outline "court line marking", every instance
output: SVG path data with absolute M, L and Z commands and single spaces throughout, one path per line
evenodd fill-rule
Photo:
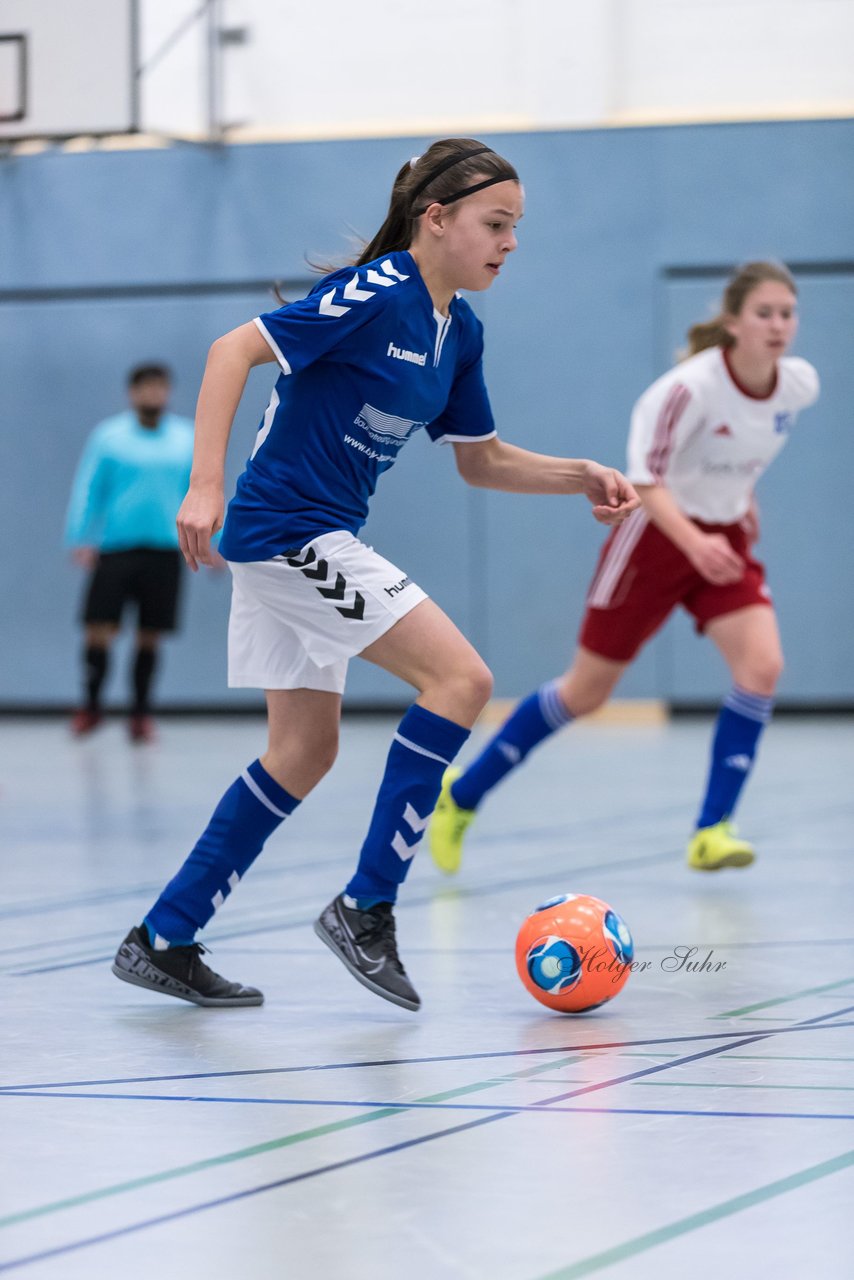
M 720 1019 L 728 1017 L 739 1017 L 747 1014 L 754 1013 L 758 1010 L 780 1005 L 805 996 L 818 994 L 854 983 L 854 976 L 845 979 L 803 990 L 790 995 L 770 999 L 737 1009 L 710 1016 L 715 1019 Z
M 644 1108 L 593 1108 L 553 1105 L 548 1102 L 523 1104 L 500 1103 L 488 1104 L 409 1100 L 395 1101 L 370 1099 L 246 1097 L 237 1096 L 53 1092 L 43 1093 L 21 1090 L 9 1096 L 21 1097 L 148 1102 L 172 1102 L 228 1105 L 297 1106 L 363 1109 L 381 1109 L 385 1112 L 415 1110 L 505 1111 L 509 1113 L 573 1114 L 586 1113 L 688 1116 L 699 1117 L 759 1118 L 821 1120 L 854 1120 L 853 1113 L 816 1113 Z M 508 1077 L 462 1087 L 461 1092 L 470 1092 L 508 1083 Z M 638 1081 L 639 1085 L 658 1085 L 662 1087 L 673 1087 L 670 1082 Z M 709 1084 L 695 1087 L 724 1088 L 741 1088 L 750 1086 Z M 0 1227 L 7 1225 L 7 1220 L 0 1217 Z
M 673 1067 L 700 1060 L 725 1052 L 730 1048 L 741 1048 L 747 1045 L 763 1041 L 778 1034 L 777 1030 L 771 1029 L 735 1041 L 732 1045 L 715 1046 L 684 1057 L 650 1066 L 614 1079 L 608 1082 L 600 1082 L 563 1093 L 541 1101 L 540 1105 L 561 1102 L 620 1084 L 638 1080 L 649 1075 L 657 1074 Z M 803 1021 L 800 1026 L 815 1026 L 838 1014 L 830 1013 L 817 1016 Z M 850 1006 L 837 1012 L 840 1016 L 854 1010 L 854 1006 Z
M 575 1280 L 636 1256 L 640 1253 L 719 1220 L 841 1171 L 854 1164 L 854 1150 L 840 1155 L 691 1215 L 565 1267 L 541 1276 L 537 1280 Z
M 726 1032 L 702 1033 L 686 1036 L 667 1036 L 634 1040 L 562 1045 L 538 1048 L 490 1051 L 465 1054 L 371 1060 L 212 1072 L 184 1073 L 144 1076 L 103 1078 L 50 1082 L 33 1082 L 0 1085 L 0 1094 L 12 1090 L 79 1088 L 92 1086 L 162 1082 L 203 1079 L 238 1078 L 248 1076 L 281 1075 L 315 1071 L 325 1071 L 485 1060 L 505 1057 L 514 1058 L 559 1053 L 588 1053 L 648 1045 L 686 1043 L 711 1040 L 729 1040 L 736 1036 L 751 1034 L 745 1028 Z M 807 1031 L 850 1028 L 854 1022 L 826 1023 L 819 1027 L 804 1023 L 758 1032 L 762 1038 Z M 822 1015 L 829 1018 L 840 1015 Z
M 814 1091 L 854 1091 L 854 1086 L 813 1085 L 758 1083 L 724 1083 L 676 1081 L 672 1082 L 640 1081 L 639 1084 L 649 1086 L 660 1086 L 672 1088 L 697 1088 L 756 1089 Z M 52 1096 L 48 1093 L 43 1096 Z
M 545 872 L 537 872 L 523 877 L 514 877 L 499 881 L 493 880 L 480 885 L 454 887 L 454 900 L 487 897 L 506 890 L 536 884 L 544 878 Z M 653 865 L 673 859 L 673 850 L 653 854 L 578 867 L 573 870 L 573 876 L 596 873 L 601 876 L 610 871 L 632 869 Z M 297 920 L 289 920 L 253 928 L 223 933 L 211 938 L 212 943 L 244 937 L 258 936 L 264 933 L 286 931 L 311 926 L 314 915 Z M 109 962 L 113 957 L 114 951 L 87 959 L 71 961 L 32 968 L 6 970 L 12 977 L 28 977 Z M 400 910 L 431 904 L 438 900 L 434 889 L 425 893 L 410 895 L 397 905 Z
M 331 1163 L 198 1204 L 69 1243 L 0 1263 L 0 1272 L 7 1271 L 121 1237 L 151 1227 L 157 1226 L 254 1196 L 372 1160 L 492 1123 L 505 1117 L 505 1112 L 498 1112 L 426 1135 L 410 1139 L 353 1157 Z
M 198 1172 L 205 1169 L 290 1145 L 359 1124 L 405 1112 L 404 1106 L 380 1110 L 330 1123 L 320 1127 L 249 1148 L 153 1175 L 89 1192 L 63 1201 L 36 1207 L 0 1221 L 0 1227 L 31 1218 L 107 1197 L 111 1195 Z M 678 1058 L 643 1070 L 630 1076 L 592 1086 L 587 1086 L 552 1099 L 541 1100 L 539 1107 L 544 1108 L 557 1101 L 563 1101 L 630 1079 L 667 1070 L 683 1062 Z M 446 1102 L 452 1098 L 495 1086 L 499 1081 L 487 1080 L 454 1089 L 419 1100 L 423 1102 Z M 776 1036 L 780 1031 L 768 1031 L 730 1045 L 717 1045 L 699 1055 L 690 1055 L 688 1060 L 723 1053 L 730 1049 Z M 807 1025 L 825 1022 L 836 1015 L 829 1013 L 812 1018 Z M 551 1061 L 540 1065 L 544 1073 L 567 1063 Z M 122 1230 L 143 1229 L 160 1221 L 156 1218 Z M 515 1114 L 516 1112 L 503 1110 L 496 1116 L 486 1117 L 490 1120 Z M 527 1077 L 535 1074 L 535 1067 L 521 1073 Z M 76 1243 L 67 1248 L 83 1247 Z M 91 1243 L 98 1243 L 101 1238 L 94 1238 Z M 242 1192 L 241 1197 L 250 1193 Z
M 326 1124 L 218 1156 L 211 1157 L 163 1172 L 147 1175 L 105 1188 L 98 1189 L 0 1218 L 0 1228 L 18 1223 L 35 1217 L 88 1203 L 92 1201 L 157 1183 L 203 1171 L 210 1168 L 263 1154 L 364 1123 L 400 1113 L 414 1104 L 399 1103 L 390 1107 Z M 422 1104 L 443 1103 L 449 1099 L 496 1086 L 500 1081 L 492 1078 L 438 1093 L 415 1101 Z M 525 1078 L 579 1061 L 574 1055 L 554 1062 L 542 1063 L 509 1075 L 504 1079 Z M 50 1097 L 56 1096 L 52 1091 L 41 1096 Z M 89 1094 L 73 1095 L 86 1098 Z
M 139 893 L 158 893 L 162 882 L 151 885 L 146 882 L 142 887 L 115 887 L 97 892 L 87 891 L 75 899 L 60 898 L 32 899 L 0 907 L 0 919 L 66 910 L 72 907 L 99 905 L 105 901 L 116 900 Z M 499 832 L 476 834 L 472 837 L 473 845 L 489 845 L 517 843 L 530 838 L 548 839 L 554 837 L 583 836 L 587 833 L 598 833 L 602 822 L 597 819 L 585 819 L 569 826 L 565 823 L 546 826 L 516 828 Z M 352 861 L 352 852 L 332 855 L 322 862 L 313 859 L 278 867 L 264 866 L 253 870 L 253 878 L 264 877 L 288 876 L 295 871 L 310 870 Z M 671 859 L 678 855 L 672 850 L 659 852 L 577 868 L 573 874 L 643 864 L 651 860 Z M 636 824 L 637 812 L 628 809 L 610 817 L 613 825 Z M 669 806 L 656 812 L 660 820 L 681 813 L 681 806 Z M 453 892 L 469 894 L 478 890 L 473 886 L 465 889 L 458 886 Z M 529 882 L 529 877 L 503 882 L 510 884 L 524 884 Z M 401 907 L 417 904 L 415 899 L 409 898 L 397 905 Z M 421 903 L 432 900 L 432 891 L 429 897 L 422 896 L 416 900 Z M 314 842 L 328 850 L 329 844 L 318 839 Z

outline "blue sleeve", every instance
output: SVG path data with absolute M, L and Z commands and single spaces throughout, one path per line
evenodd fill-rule
M 343 344 L 355 333 L 382 314 L 386 298 L 396 282 L 391 276 L 374 268 L 361 267 L 334 273 L 319 283 L 307 297 L 256 318 L 255 323 L 273 351 L 284 374 L 296 373 Z
M 461 358 L 455 379 L 452 385 L 447 405 L 440 416 L 427 426 L 426 430 L 434 442 L 453 443 L 463 441 L 476 441 L 490 438 L 496 434 L 495 424 L 484 380 L 482 364 L 482 331 L 478 323 L 467 357 Z
M 102 443 L 102 433 L 96 430 L 90 437 L 85 447 L 75 474 L 67 512 L 64 541 L 67 546 L 97 545 L 104 512 L 104 503 L 106 495 L 106 476 Z

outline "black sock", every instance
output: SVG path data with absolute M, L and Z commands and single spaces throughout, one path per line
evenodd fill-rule
M 133 713 L 137 715 L 147 714 L 149 710 L 149 696 L 151 684 L 157 662 L 157 651 L 149 648 L 138 648 L 136 652 L 133 669 L 133 684 L 134 694 Z
M 108 651 L 106 647 L 88 644 L 84 648 L 84 682 L 87 710 L 98 711 L 100 703 L 100 693 L 108 668 Z

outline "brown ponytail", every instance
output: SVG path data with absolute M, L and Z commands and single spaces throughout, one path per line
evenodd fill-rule
M 739 315 L 748 295 L 758 286 L 769 281 L 783 284 L 797 297 L 797 287 L 791 274 L 784 265 L 765 261 L 747 263 L 731 277 L 724 291 L 719 313 L 713 320 L 695 323 L 687 332 L 689 346 L 687 355 L 691 356 L 713 346 L 727 348 L 733 345 L 734 339 L 725 326 L 728 318 Z

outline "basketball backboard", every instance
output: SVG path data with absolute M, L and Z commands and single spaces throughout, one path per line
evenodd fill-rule
M 0 139 L 40 137 L 66 138 L 82 134 L 101 135 L 134 131 L 138 126 L 137 91 L 137 0 L 18 0 L 0 0 Z

